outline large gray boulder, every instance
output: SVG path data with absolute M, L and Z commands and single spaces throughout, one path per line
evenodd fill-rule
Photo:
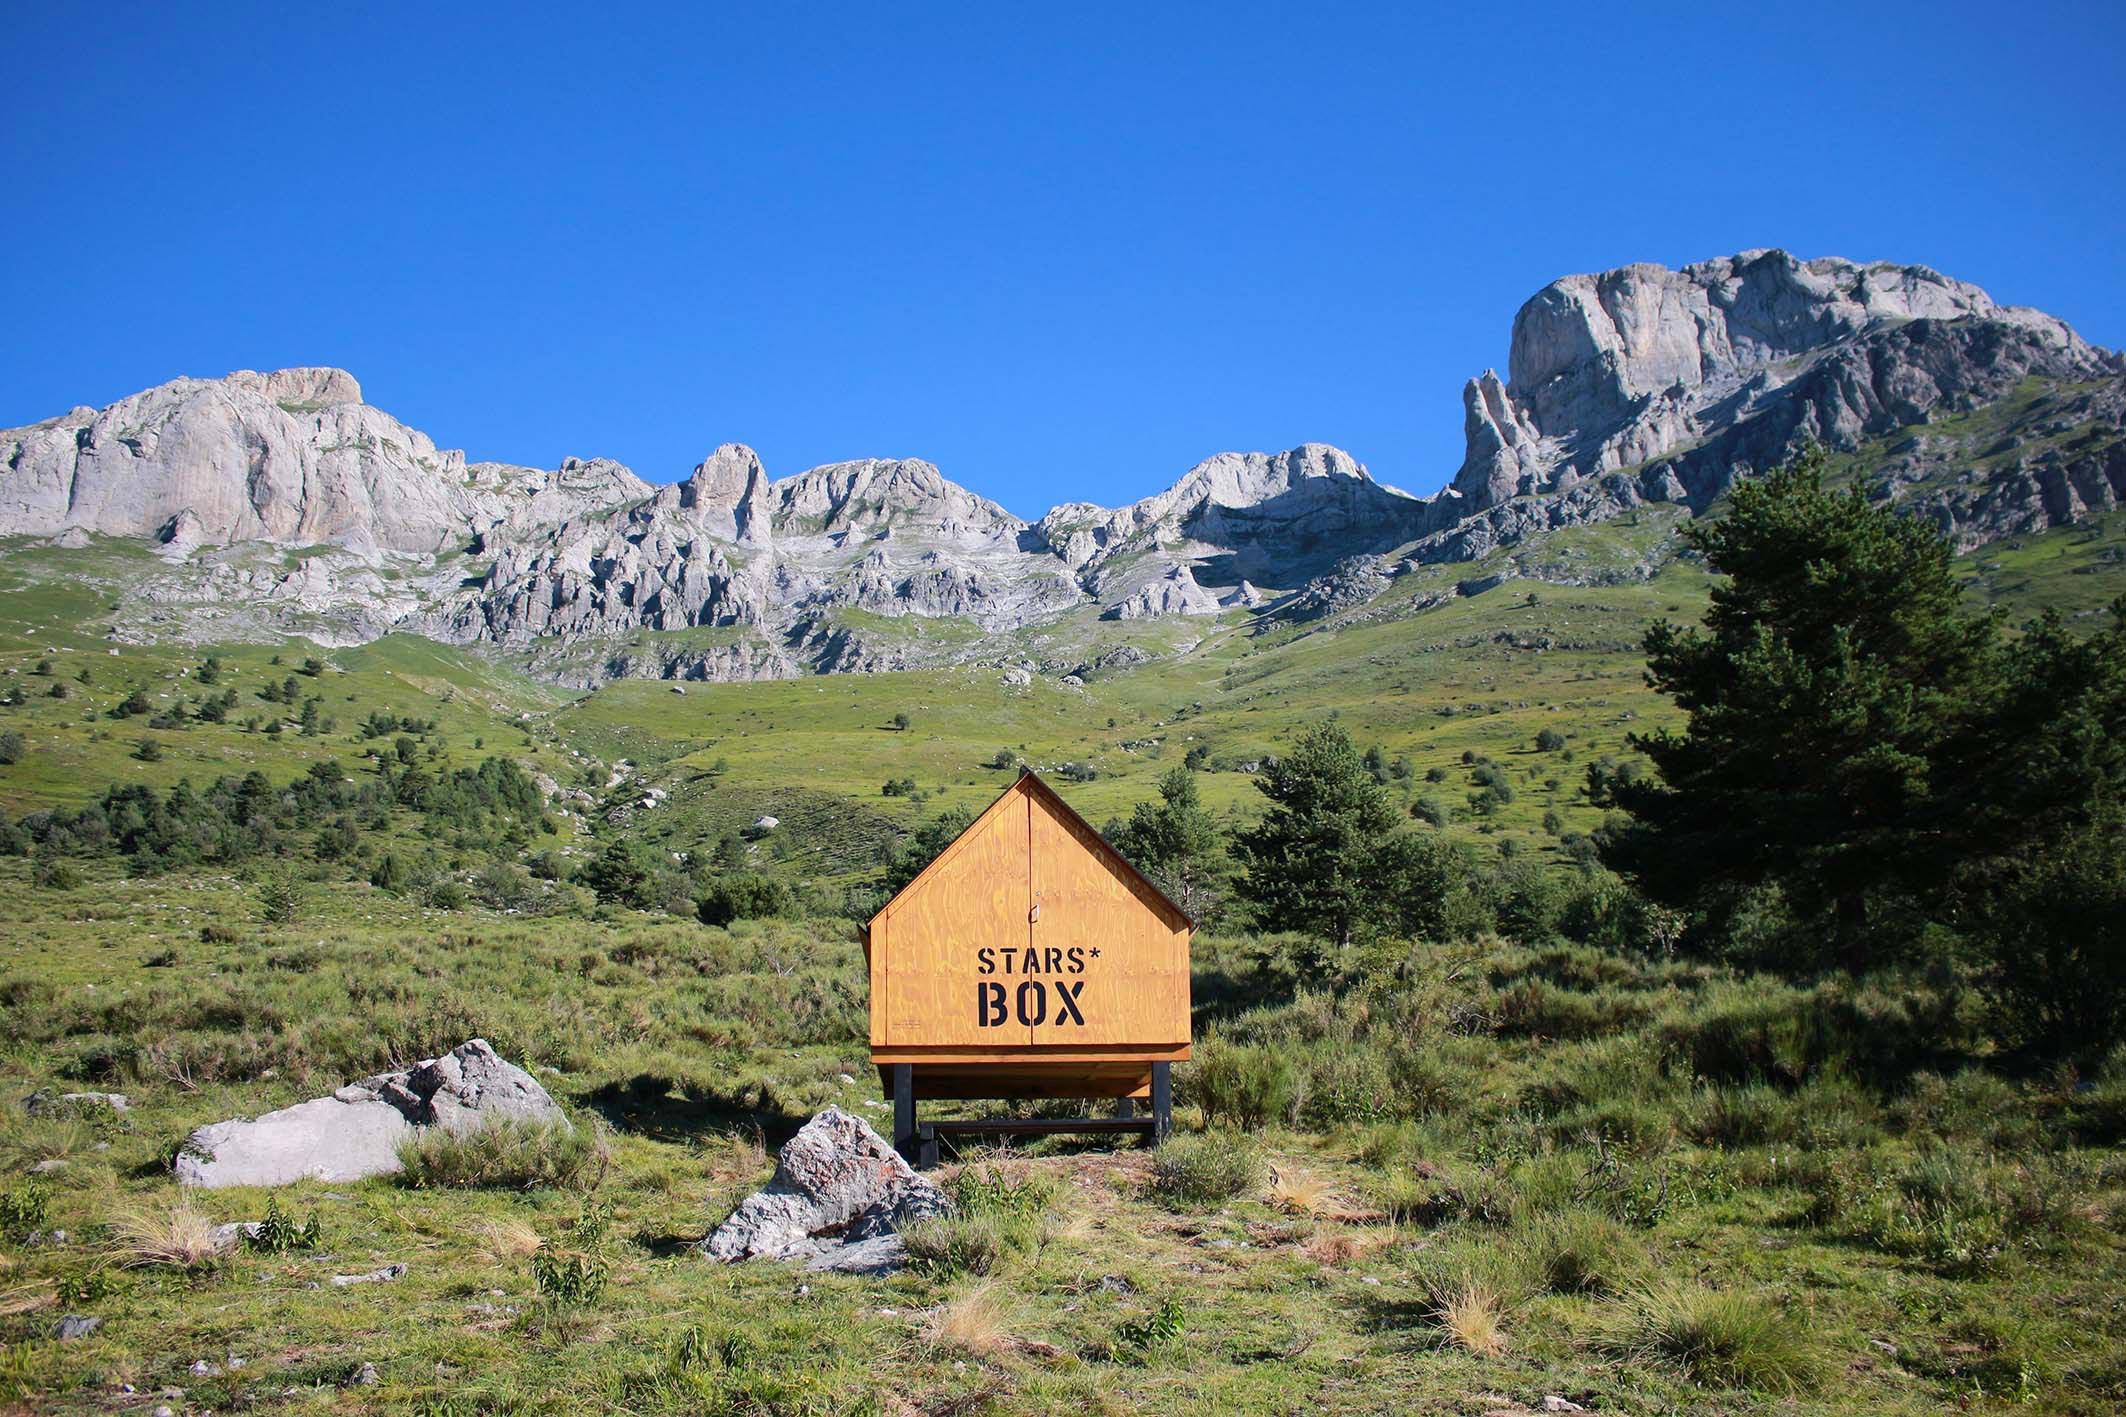
M 343 1087 L 333 1093 L 253 1118 L 221 1121 L 196 1129 L 181 1147 L 174 1167 L 180 1184 L 208 1188 L 280 1185 L 302 1180 L 351 1181 L 400 1171 L 399 1146 L 431 1127 L 462 1135 L 496 1123 L 566 1121 L 556 1103 L 532 1076 L 500 1057 L 484 1039 L 474 1039 L 440 1057 L 423 1061 L 405 1071 L 377 1075 Z
M 903 1225 L 946 1213 L 951 1206 L 941 1190 L 920 1175 L 863 1119 L 832 1105 L 810 1120 L 782 1150 L 769 1185 L 750 1196 L 697 1248 L 710 1257 L 727 1262 L 757 1258 L 806 1261 L 808 1268 L 878 1273 L 899 1263 L 902 1253 L 897 1232 Z

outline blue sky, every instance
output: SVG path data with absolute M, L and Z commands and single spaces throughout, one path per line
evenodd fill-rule
M 751 442 L 778 476 L 841 457 L 919 456 L 1024 515 L 1069 498 L 1117 503 L 1153 491 L 1211 452 L 1334 441 L 1410 491 L 1436 490 L 1460 461 L 1462 382 L 1504 358 L 1514 309 L 1550 278 L 1640 260 L 1677 264 L 1756 246 L 1924 263 L 2062 316 L 2099 344 L 2126 345 L 2126 176 L 2118 98 L 2126 89 L 2126 6 L 1561 7 L 1055 5 L 638 7 L 245 7 L 9 5 L 0 44 L 11 57 L 0 170 L 10 201 L 0 279 L 0 426 L 22 423 L 183 375 L 312 363 L 351 368 L 371 401 L 474 457 L 552 466 L 564 455 L 617 457 L 656 482 L 676 479 L 718 441 Z

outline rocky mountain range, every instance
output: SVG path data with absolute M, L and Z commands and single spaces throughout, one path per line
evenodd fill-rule
M 295 629 L 324 641 L 359 642 L 397 630 L 491 648 L 572 683 L 626 675 L 738 679 L 1005 656 L 1015 632 L 1073 620 L 1170 621 L 1226 615 L 1319 619 L 1384 593 L 1409 566 L 1479 559 L 1555 529 L 1602 521 L 1653 501 L 1706 510 L 1734 480 L 1777 464 L 1811 441 L 1851 455 L 1870 490 L 1933 520 L 1966 546 L 2074 521 L 2126 498 L 2126 359 L 2083 342 L 2065 323 L 1926 269 L 1753 251 L 1676 270 L 1645 264 L 1553 282 L 1515 317 L 1507 378 L 1487 370 L 1464 388 L 1466 457 L 1445 490 L 1419 499 L 1377 481 L 1350 454 L 1323 444 L 1207 458 L 1165 490 L 1121 509 L 1069 502 L 1028 523 L 917 460 L 851 460 L 773 480 L 750 447 L 723 444 L 678 482 L 657 487 L 613 461 L 568 459 L 552 470 L 473 462 L 364 402 L 356 379 L 339 369 L 297 369 L 184 380 L 0 434 L 0 533 L 15 546 L 134 539 L 157 547 L 156 570 L 129 587 L 118 632 L 216 636 Z

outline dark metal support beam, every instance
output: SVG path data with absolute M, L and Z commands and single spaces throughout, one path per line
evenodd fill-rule
M 919 1159 L 915 1100 L 913 1088 L 913 1068 L 911 1064 L 891 1064 L 890 1068 L 894 1107 L 894 1148 L 914 1165 Z
M 1171 1066 L 1169 1062 L 1159 1061 L 1152 1064 L 1152 1091 L 1153 1135 L 1155 1143 L 1163 1141 L 1171 1134 L 1172 1093 L 1171 1084 Z

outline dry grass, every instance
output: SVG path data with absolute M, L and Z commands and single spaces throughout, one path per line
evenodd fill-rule
M 53 1302 L 54 1296 L 51 1286 L 44 1282 L 39 1282 L 11 1287 L 0 1291 L 0 1317 L 11 1317 L 45 1307 Z
M 1486 1357 L 1499 1357 L 1506 1349 L 1502 1302 L 1497 1293 L 1488 1286 L 1472 1279 L 1445 1287 L 1433 1295 L 1433 1316 L 1449 1342 L 1473 1354 Z
M 1333 1204 L 1329 1188 L 1319 1177 L 1304 1172 L 1282 1168 L 1274 1168 L 1266 1198 L 1269 1205 L 1285 1214 L 1318 1218 Z
M 926 1340 L 933 1348 L 986 1358 L 1011 1344 L 1005 1304 L 994 1285 L 986 1284 L 973 1285 L 939 1307 L 932 1316 L 926 1332 Z
M 219 1261 L 221 1251 L 214 1241 L 214 1223 L 194 1209 L 189 1198 L 183 1198 L 163 1212 L 135 1211 L 119 1215 L 112 1224 L 122 1262 L 129 1267 L 205 1268 Z
M 769 1168 L 769 1160 L 762 1135 L 757 1127 L 749 1133 L 735 1132 L 724 1138 L 721 1145 L 708 1148 L 704 1156 L 704 1170 L 709 1179 L 720 1182 L 752 1181 Z
M 498 1259 L 519 1259 L 527 1257 L 539 1249 L 542 1242 L 541 1236 L 530 1222 L 516 1217 L 482 1218 L 471 1227 L 471 1232 L 483 1250 Z

